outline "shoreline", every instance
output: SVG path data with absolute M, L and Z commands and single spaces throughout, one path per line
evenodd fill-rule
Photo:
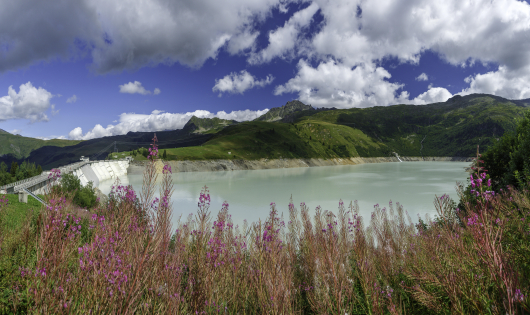
M 285 168 L 310 167 L 345 165 L 354 165 L 370 163 L 375 163 L 400 162 L 397 157 L 362 157 L 323 159 L 310 158 L 308 159 L 271 159 L 249 160 L 195 160 L 173 161 L 168 161 L 173 173 L 184 172 L 210 172 L 223 171 L 246 170 L 274 169 Z M 399 158 L 404 162 L 429 161 L 443 161 L 470 162 L 474 159 L 470 157 L 408 157 L 404 156 Z M 147 161 L 132 161 L 127 169 L 127 174 L 134 174 L 132 175 L 142 174 Z

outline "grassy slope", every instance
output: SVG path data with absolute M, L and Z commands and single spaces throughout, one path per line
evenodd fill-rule
M 317 110 L 297 112 L 287 118 L 295 123 L 253 121 L 224 127 L 225 121 L 197 119 L 197 126 L 208 133 L 215 133 L 213 137 L 205 143 L 206 139 L 193 140 L 201 135 L 188 134 L 194 130 L 180 130 L 157 133 L 160 141 L 191 139 L 196 142 L 187 144 L 183 143 L 179 146 L 204 144 L 200 147 L 183 147 L 168 149 L 168 159 L 248 159 L 271 158 L 328 158 L 354 156 L 372 157 L 377 156 L 388 156 L 395 152 L 405 156 L 473 156 L 478 143 L 484 149 L 507 130 L 513 130 L 517 118 L 527 109 L 523 106 L 518 106 L 506 99 L 488 95 L 470 95 L 463 97 L 455 97 L 447 102 L 416 106 L 410 105 L 381 106 L 363 109 L 356 108 L 341 110 Z M 35 163 L 52 167 L 76 160 L 82 155 L 91 155 L 115 140 L 122 141 L 149 141 L 151 133 L 141 139 L 132 132 L 127 135 L 91 140 L 62 150 L 49 147 L 45 147 L 34 152 Z M 67 140 L 52 140 L 46 141 L 9 135 L 18 138 L 16 144 L 29 152 L 31 145 L 21 145 L 20 140 L 44 142 L 49 145 L 55 142 L 59 145 L 66 145 Z M 120 151 L 130 150 L 139 146 L 119 144 Z M 4 143 L 0 137 L 0 149 Z M 423 149 L 420 150 L 423 138 Z M 275 132 L 269 132 L 274 128 Z
M 207 134 L 214 134 L 225 128 L 225 127 L 229 125 L 238 124 L 238 122 L 233 120 L 228 120 L 220 119 L 216 117 L 212 118 L 200 118 L 193 116 L 188 122 L 184 128 L 185 129 L 194 129 L 192 133 Z
M 274 122 L 264 122 L 253 121 L 230 126 L 221 131 L 212 139 L 201 146 L 171 149 L 167 149 L 168 159 L 173 160 L 237 159 L 284 158 L 330 158 L 352 156 L 377 156 L 388 155 L 384 145 L 377 143 L 360 131 L 344 126 L 340 126 L 320 121 L 309 122 L 305 121 L 293 124 L 289 124 Z
M 62 147 L 75 145 L 83 141 L 54 139 L 50 140 L 43 140 L 15 135 L 7 133 L 0 133 L 0 155 L 12 154 L 18 159 L 22 159 L 28 157 L 33 150 L 40 148 L 44 146 L 51 146 Z
M 22 203 L 18 201 L 18 195 L 14 194 L 9 194 L 5 195 L 0 195 L 0 200 L 2 196 L 7 196 L 8 202 L 8 206 L 4 211 L 2 221 L 3 227 L 9 231 L 14 231 L 19 229 L 22 227 L 22 223 L 24 222 L 29 211 L 40 211 L 42 204 L 32 197 L 28 195 L 28 203 Z M 42 199 L 44 199 L 44 195 L 37 195 Z
M 506 131 L 514 128 L 516 120 L 526 109 L 505 100 L 489 96 L 470 96 L 461 98 L 457 97 L 451 102 L 417 106 L 403 105 L 357 109 L 322 111 L 316 113 L 309 111 L 299 113 L 294 124 L 274 122 L 249 122 L 225 128 L 203 146 L 172 149 L 168 149 L 168 159 L 188 160 L 221 159 L 298 158 L 327 158 L 355 156 L 369 157 L 378 156 L 388 156 L 395 152 L 407 156 L 473 156 L 479 143 L 483 150 Z M 275 133 L 269 132 L 274 127 Z M 420 148 L 423 139 L 423 149 Z
M 508 102 L 500 102 L 491 97 L 484 96 L 471 99 L 461 99 L 451 103 L 441 103 L 415 106 L 411 105 L 401 105 L 360 109 L 337 110 L 320 112 L 311 116 L 304 116 L 302 112 L 297 120 L 308 121 L 323 121 L 359 129 L 369 136 L 387 145 L 389 150 L 397 152 L 402 155 L 419 156 L 420 152 L 421 142 L 424 138 L 422 154 L 426 156 L 472 156 L 476 149 L 477 144 L 486 147 L 508 130 L 513 130 L 516 120 L 526 109 Z

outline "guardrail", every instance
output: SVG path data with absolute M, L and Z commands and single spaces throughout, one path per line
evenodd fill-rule
M 38 201 L 46 206 L 47 206 L 47 203 L 42 200 L 41 198 L 29 191 L 25 188 L 22 188 L 24 189 L 20 189 L 22 190 L 26 193 L 34 198 Z
M 43 172 L 42 174 L 29 178 L 12 183 L 2 186 L 0 186 L 0 190 L 6 190 L 13 187 L 15 191 L 17 191 L 29 187 L 33 186 L 37 182 L 41 182 L 47 180 L 50 172 Z M 78 162 L 67 165 L 59 168 L 61 172 L 61 174 L 68 173 L 90 162 L 82 161 L 83 162 Z
M 4 190 L 6 191 L 12 187 L 15 193 L 20 190 L 26 189 L 29 187 L 33 186 L 38 183 L 48 180 L 48 177 L 51 172 L 43 172 L 42 174 L 2 186 L 0 186 L 0 191 Z M 74 163 L 58 168 L 61 172 L 61 174 L 69 173 L 76 169 L 78 169 L 87 164 L 102 162 L 105 162 L 105 160 L 95 160 L 93 161 L 82 161 Z M 118 159 L 116 160 L 110 160 L 113 161 L 125 161 L 128 159 Z

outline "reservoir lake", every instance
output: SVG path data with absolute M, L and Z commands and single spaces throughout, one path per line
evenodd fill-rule
M 184 222 L 188 214 L 196 214 L 200 191 L 203 186 L 207 185 L 211 198 L 210 212 L 213 223 L 224 201 L 229 202 L 229 212 L 235 225 L 242 225 L 245 219 L 250 223 L 257 222 L 260 218 L 263 222 L 268 217 L 271 202 L 275 203 L 279 214 L 283 213 L 284 219 L 288 221 L 289 213 L 288 206 L 291 195 L 294 204 L 299 211 L 301 202 L 305 202 L 313 215 L 317 206 L 321 206 L 322 210 L 328 210 L 337 213 L 340 198 L 347 207 L 351 201 L 357 201 L 366 227 L 375 204 L 379 204 L 381 208 L 388 207 L 390 201 L 401 204 L 408 213 L 414 223 L 418 223 L 418 214 L 423 218 L 428 214 L 432 220 L 436 214 L 433 202 L 435 197 L 447 194 L 458 203 L 458 198 L 455 187 L 457 182 L 467 185 L 468 174 L 464 169 L 470 166 L 470 162 L 396 162 L 353 165 L 293 168 L 241 171 L 203 172 L 181 172 L 172 174 L 174 189 L 172 197 L 173 209 L 173 229 L 176 229 L 179 216 Z M 130 174 L 125 177 L 119 177 L 122 185 L 131 185 L 139 196 L 141 189 L 143 176 Z M 116 181 L 108 180 L 100 183 L 98 188 L 107 195 Z M 159 197 L 159 189 L 157 185 L 155 197 Z M 158 181 L 163 177 L 160 173 Z

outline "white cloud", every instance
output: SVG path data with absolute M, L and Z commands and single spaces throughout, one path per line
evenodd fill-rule
M 243 94 L 243 92 L 254 87 L 263 87 L 271 83 L 274 79 L 273 75 L 269 75 L 264 79 L 258 80 L 252 75 L 245 70 L 243 70 L 238 74 L 233 72 L 218 80 L 217 79 L 212 91 L 218 91 L 220 92 L 219 96 L 226 92 L 234 94 L 236 93 Z
M 530 98 L 530 66 L 529 66 L 518 71 L 510 71 L 507 66 L 500 66 L 497 71 L 493 71 L 483 74 L 477 74 L 466 78 L 465 82 L 470 84 L 469 88 L 465 89 L 458 94 L 465 95 L 475 93 L 484 93 L 491 94 L 511 99 L 523 99 Z
M 54 135 L 47 137 L 34 137 L 34 138 L 43 140 L 60 139 L 64 140 L 68 139 L 66 137 L 61 135 L 62 136 L 52 136 Z
M 67 103 L 75 103 L 77 101 L 77 97 L 74 93 L 74 95 L 66 100 Z
M 525 40 L 530 32 L 530 4 L 514 0 L 491 1 L 487 0 L 468 1 L 454 0 L 441 1 L 431 0 L 424 1 L 392 0 L 369 1 L 353 0 L 341 0 L 331 1 L 317 0 L 325 20 L 325 25 L 312 41 L 317 52 L 324 55 L 330 54 L 349 65 L 380 59 L 391 56 L 410 62 L 418 62 L 420 53 L 428 49 L 440 53 L 442 57 L 454 65 L 460 65 L 470 59 L 485 62 L 498 62 L 517 68 L 527 64 L 530 56 L 530 42 Z M 363 10 L 360 16 L 356 14 L 358 6 Z
M 116 135 L 122 135 L 131 131 L 136 132 L 140 131 L 145 132 L 181 129 L 192 116 L 196 116 L 200 118 L 210 118 L 217 117 L 223 119 L 231 119 L 241 121 L 252 120 L 266 113 L 268 109 L 258 111 L 245 110 L 237 111 L 228 112 L 220 111 L 215 114 L 205 110 L 197 110 L 193 112 L 181 113 L 167 113 L 159 110 L 155 110 L 149 115 L 144 114 L 124 113 L 120 115 L 119 123 L 115 125 L 108 125 L 106 128 L 99 124 L 94 127 L 84 135 L 80 126 L 70 131 L 68 138 L 74 140 L 86 140 L 90 139 Z
M 364 64 L 353 69 L 343 64 L 330 60 L 320 63 L 316 69 L 303 60 L 298 63 L 298 73 L 295 78 L 291 79 L 284 85 L 277 86 L 274 92 L 277 96 L 284 93 L 294 92 L 298 93 L 298 98 L 304 103 L 319 107 L 335 107 L 339 108 L 362 107 L 366 107 L 378 105 L 389 105 L 398 102 L 402 102 L 407 99 L 402 97 L 396 99 L 395 95 L 402 85 L 389 82 L 385 80 L 391 77 L 389 73 L 384 69 L 371 64 Z
M 57 6 L 38 0 L 4 1 L 0 15 L 0 72 L 21 68 L 41 61 L 77 59 L 91 57 L 93 70 L 98 73 L 137 69 L 141 67 L 178 63 L 192 67 L 199 67 L 210 58 L 214 59 L 222 48 L 231 54 L 248 53 L 250 63 L 266 63 L 278 58 L 298 58 L 326 63 L 329 57 L 348 68 L 380 63 L 384 59 L 395 56 L 402 62 L 418 63 L 423 52 L 432 51 L 454 66 L 469 66 L 476 62 L 499 65 L 499 70 L 469 78 L 470 87 L 461 93 L 494 91 L 502 96 L 519 97 L 527 95 L 526 86 L 530 86 L 530 78 L 523 69 L 530 65 L 530 6 L 526 1 L 508 0 L 441 1 L 435 0 L 314 0 L 307 8 L 293 13 L 295 5 L 303 1 L 275 0 L 226 0 L 222 1 L 202 0 L 128 0 L 118 1 L 96 0 L 67 1 Z M 289 19 L 286 23 L 268 34 L 269 44 L 265 49 L 255 52 L 256 39 L 263 21 L 269 17 L 273 9 L 277 9 Z M 365 95 L 381 95 L 380 89 L 388 89 L 384 79 L 364 89 Z M 322 24 L 314 25 L 315 11 L 322 16 Z M 329 88 L 343 89 L 343 84 L 337 82 L 337 86 Z M 322 93 L 320 101 L 326 100 Z M 327 99 L 333 103 L 337 99 Z
M 426 73 L 423 73 L 421 74 L 417 77 L 414 79 L 417 81 L 428 81 L 428 77 Z
M 218 52 L 232 37 L 236 37 L 249 25 L 253 25 L 256 18 L 263 19 L 273 8 L 278 6 L 280 0 L 226 0 L 222 1 L 200 0 L 125 0 L 121 1 L 93 0 L 70 1 L 56 5 L 50 5 L 39 0 L 18 0 L 2 4 L 0 15 L 0 46 L 4 47 L 0 61 L 0 72 L 26 66 L 42 60 L 50 60 L 59 56 L 67 61 L 72 57 L 85 57 L 88 52 L 93 59 L 92 69 L 99 73 L 104 73 L 126 69 L 133 70 L 148 65 L 179 63 L 198 68 L 209 58 L 216 58 Z
M 160 94 L 161 92 L 161 90 L 159 88 L 155 88 L 153 94 L 156 95 Z
M 150 94 L 151 92 L 145 89 L 139 81 L 133 81 L 135 82 L 131 82 L 121 85 L 119 85 L 120 91 L 120 93 L 125 93 L 134 94 L 136 93 L 144 95 Z
M 440 1 L 433 0 L 419 1 L 397 0 L 364 1 L 359 0 L 314 0 L 319 6 L 324 19 L 321 30 L 312 38 L 312 48 L 308 57 L 315 58 L 315 52 L 323 61 L 331 56 L 345 65 L 352 67 L 373 62 L 377 63 L 388 57 L 396 57 L 402 62 L 418 63 L 423 52 L 430 49 L 454 66 L 466 66 L 479 62 L 483 64 L 496 63 L 500 65 L 499 71 L 474 76 L 469 79 L 470 88 L 462 93 L 495 93 L 501 96 L 516 98 L 528 97 L 527 86 L 530 86 L 530 78 L 523 69 L 530 65 L 530 5 L 525 1 L 507 0 L 491 1 L 487 0 L 467 1 L 456 0 Z M 358 6 L 363 11 L 358 15 Z M 374 92 L 379 87 L 374 85 Z
M 51 111 L 52 115 L 57 115 L 55 114 L 59 113 L 60 110 L 56 110 L 55 108 L 55 104 L 52 104 L 51 107 Z
M 20 129 L 14 129 L 11 131 L 8 132 L 15 135 L 18 134 L 19 134 L 23 131 Z
M 447 89 L 438 87 L 429 87 L 429 90 L 419 95 L 415 98 L 412 101 L 413 104 L 421 105 L 439 102 L 444 102 L 446 101 L 453 96 Z
M 257 64 L 269 62 L 276 57 L 293 57 L 295 45 L 297 44 L 299 34 L 304 27 L 308 26 L 311 21 L 313 16 L 320 7 L 314 2 L 307 7 L 297 12 L 281 27 L 269 33 L 269 45 L 258 53 L 252 54 L 248 61 L 252 64 Z
M 250 29 L 248 29 L 233 37 L 231 37 L 228 43 L 227 49 L 230 54 L 234 55 L 249 49 L 253 50 L 255 45 L 255 41 L 259 34 L 259 31 L 253 31 Z
M 286 14 L 288 12 L 287 3 L 283 2 L 280 2 L 278 5 L 278 9 L 281 13 Z
M 45 112 L 50 108 L 50 101 L 53 96 L 50 92 L 40 87 L 36 89 L 29 81 L 25 84 L 20 85 L 18 94 L 10 85 L 9 87 L 7 96 L 0 97 L 0 121 L 3 121 L 13 119 L 29 119 L 31 123 L 39 121 L 47 121 L 49 120 Z
M 248 110 L 231 111 L 233 112 L 227 113 L 224 111 L 219 111 L 215 116 L 221 119 L 241 121 L 249 121 L 257 118 L 263 115 L 269 111 L 269 109 L 260 110 L 254 111 L 250 110 L 246 109 Z

